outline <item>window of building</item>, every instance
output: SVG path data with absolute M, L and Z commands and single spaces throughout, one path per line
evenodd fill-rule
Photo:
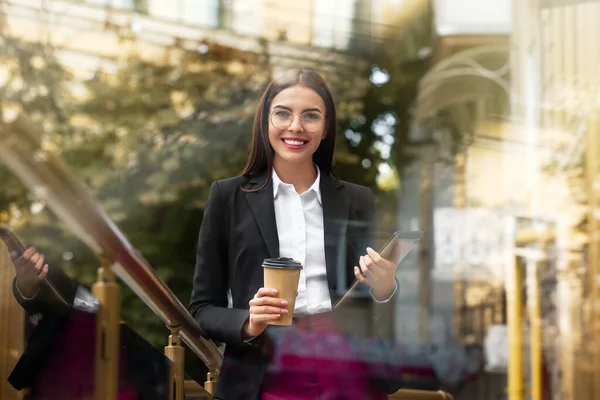
M 182 20 L 186 23 L 209 27 L 217 27 L 219 24 L 219 11 L 222 1 L 218 0 L 183 0 L 183 15 Z
M 136 7 L 136 1 L 134 0 L 112 0 L 108 3 L 112 3 L 113 7 L 120 9 L 127 10 L 134 10 Z
M 262 0 L 229 0 L 231 16 L 231 29 L 238 33 L 253 36 L 259 36 L 261 33 L 261 19 L 262 15 L 261 10 Z
M 86 2 L 91 4 L 103 6 L 110 6 L 116 9 L 127 10 L 139 12 L 147 12 L 147 0 L 86 0 Z
M 326 1 L 313 0 L 313 15 L 312 44 L 316 46 L 344 50 L 348 49 L 352 37 L 355 18 L 355 14 L 356 0 L 332 0 Z
M 172 2 L 166 2 L 162 0 L 148 0 L 148 13 L 154 17 L 158 19 L 163 20 L 180 21 L 183 14 L 183 4 L 181 0 L 177 0 Z
M 176 0 L 169 2 L 162 0 L 147 0 L 149 13 L 158 19 L 182 22 L 186 24 L 208 27 L 215 27 L 219 26 L 219 21 L 220 9 L 224 0 Z M 145 0 L 118 0 L 126 2 L 137 2 Z
M 103 5 L 107 6 L 111 4 L 112 2 L 112 0 L 87 0 L 88 3 L 98 5 Z
M 174 20 L 188 24 L 214 28 L 221 27 L 226 27 L 238 33 L 246 35 L 257 36 L 261 34 L 261 8 L 262 0 L 177 0 L 170 2 L 165 2 L 161 0 L 147 0 L 149 3 L 150 14 L 161 19 Z M 120 1 L 140 1 L 138 0 L 117 0 Z M 106 0 L 93 0 L 96 1 L 108 1 Z

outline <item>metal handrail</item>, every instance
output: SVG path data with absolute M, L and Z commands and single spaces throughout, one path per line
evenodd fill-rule
M 115 274 L 162 319 L 169 328 L 176 330 L 194 354 L 202 359 L 208 368 L 216 373 L 219 371 L 223 357 L 222 353 L 212 341 L 205 338 L 205 334 L 184 306 L 144 259 L 135 249 L 92 196 L 89 189 L 76 178 L 74 174 L 61 158 L 44 151 L 41 145 L 39 129 L 31 124 L 21 115 L 10 124 L 0 125 L 0 158 L 4 163 L 34 194 L 43 198 L 46 205 L 70 227 L 73 231 L 103 262 L 113 266 Z

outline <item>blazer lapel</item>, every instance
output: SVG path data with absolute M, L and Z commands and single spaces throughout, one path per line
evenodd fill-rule
M 342 270 L 346 270 L 346 259 L 345 261 L 347 237 L 346 237 L 350 206 L 350 202 L 343 192 L 343 185 L 340 180 L 335 180 L 327 176 L 321 175 L 320 187 L 322 196 L 326 264 L 328 285 L 331 297 L 335 297 L 336 280 Z
M 275 217 L 273 193 L 273 184 L 271 180 L 267 186 L 260 190 L 253 192 L 246 192 L 246 199 L 251 209 L 267 248 L 270 257 L 275 258 L 279 257 L 279 244 L 277 228 Z M 266 172 L 250 179 L 248 189 L 255 189 L 261 186 L 268 177 Z

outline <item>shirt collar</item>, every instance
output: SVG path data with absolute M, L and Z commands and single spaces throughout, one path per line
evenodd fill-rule
M 283 182 L 279 177 L 274 169 L 272 170 L 273 192 L 273 198 L 275 199 L 279 191 L 279 186 L 290 187 L 293 189 L 293 185 Z M 307 192 L 314 191 L 320 204 L 322 204 L 322 200 L 320 186 L 320 168 L 316 165 L 315 166 L 317 173 L 317 177 L 315 181 L 307 191 Z

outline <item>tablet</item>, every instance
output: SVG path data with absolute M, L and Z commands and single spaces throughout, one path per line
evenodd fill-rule
M 397 266 L 401 263 L 423 236 L 423 231 L 396 231 L 390 238 L 379 253 L 383 258 L 392 260 L 393 259 L 397 260 Z M 333 308 L 338 307 L 353 297 L 352 295 L 354 291 L 360 283 L 356 278 L 353 283 L 343 296 L 333 305 Z
M 0 237 L 5 243 L 9 251 L 11 258 L 14 263 L 18 258 L 22 256 L 25 251 L 25 247 L 13 233 L 7 229 L 3 228 L 0 228 Z

